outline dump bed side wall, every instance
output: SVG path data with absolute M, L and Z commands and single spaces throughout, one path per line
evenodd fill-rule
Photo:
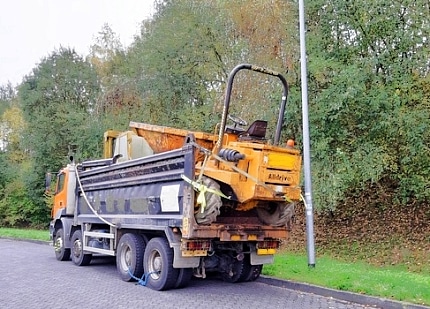
M 217 138 L 217 135 L 201 132 L 195 132 L 174 128 L 143 123 L 130 122 L 129 127 L 139 136 L 144 137 L 155 153 L 159 153 L 182 147 L 187 135 L 192 134 L 199 145 L 210 150 L 212 149 Z
M 183 216 L 184 202 L 193 203 L 193 199 L 189 195 L 185 189 L 189 184 L 182 179 L 180 175 L 184 175 L 193 180 L 194 175 L 194 151 L 192 146 L 188 145 L 180 149 L 160 154 L 119 163 L 106 167 L 96 168 L 86 171 L 80 171 L 79 176 L 83 191 L 94 210 L 104 219 L 122 228 L 162 229 L 166 226 L 181 226 Z M 77 217 L 78 223 L 102 223 L 101 219 L 94 214 L 83 197 L 82 190 L 79 186 L 78 190 Z

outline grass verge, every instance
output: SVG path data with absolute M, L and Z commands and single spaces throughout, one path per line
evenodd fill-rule
M 284 251 L 279 253 L 275 257 L 275 263 L 271 265 L 265 265 L 263 269 L 263 274 L 278 278 L 313 284 L 324 287 L 381 297 L 389 299 L 418 304 L 430 305 L 430 275 L 427 273 L 412 273 L 407 271 L 405 267 L 401 266 L 389 266 L 379 267 L 370 265 L 363 262 L 356 262 L 350 263 L 341 261 L 325 256 L 318 257 L 316 261 L 316 268 L 308 268 L 307 257 L 304 255 Z
M 0 237 L 7 237 L 21 239 L 29 239 L 34 240 L 49 241 L 50 239 L 48 230 L 25 229 L 21 229 L 9 228 L 0 227 Z
M 320 286 L 375 296 L 418 304 L 430 305 L 430 276 L 427 272 L 419 273 L 408 272 L 405 266 L 387 266 L 381 267 L 373 266 L 363 262 L 355 261 L 350 263 L 331 258 L 327 256 L 317 257 L 315 268 L 309 268 L 307 262 L 307 258 L 305 254 L 296 253 L 286 251 L 282 251 L 276 255 L 274 264 L 264 266 L 263 270 L 263 274 L 277 278 L 313 284 Z M 46 230 L 24 229 L 4 228 L 0 227 L 0 237 L 5 237 L 49 241 L 49 232 Z

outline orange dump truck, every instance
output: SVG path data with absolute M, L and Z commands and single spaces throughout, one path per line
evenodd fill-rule
M 62 261 L 71 259 L 78 266 L 90 264 L 93 254 L 115 256 L 119 275 L 125 281 L 137 280 L 156 290 L 185 287 L 193 276 L 205 278 L 208 272 L 217 273 L 224 280 L 230 282 L 252 281 L 258 278 L 264 264 L 271 263 L 281 241 L 287 238 L 294 212 L 294 205 L 300 198 L 300 181 L 301 155 L 292 145 L 279 145 L 281 131 L 288 90 L 285 78 L 277 72 L 247 64 L 241 64 L 234 68 L 229 77 L 221 121 L 215 133 L 196 132 L 142 123 L 130 122 L 130 130 L 125 132 L 109 131 L 105 133 L 105 159 L 86 161 L 76 165 L 73 161 L 58 173 L 50 230 L 57 259 Z M 271 144 L 266 139 L 267 121 L 258 119 L 248 126 L 243 119 L 228 114 L 234 77 L 242 69 L 275 76 L 282 82 L 283 90 L 274 140 Z

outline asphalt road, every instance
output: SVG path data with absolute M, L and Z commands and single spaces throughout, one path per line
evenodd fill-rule
M 308 309 L 317 308 L 326 309 L 370 308 L 368 306 L 304 292 L 297 291 L 267 283 L 267 280 L 259 280 L 255 282 L 231 284 L 215 279 L 193 279 L 188 288 L 159 292 L 133 283 L 121 281 L 117 274 L 114 259 L 110 258 L 95 258 L 89 266 L 83 267 L 77 267 L 71 262 L 60 262 L 55 259 L 53 248 L 45 244 L 5 239 L 0 239 L 0 308 L 12 309 L 19 308 L 113 308 L 225 308 L 233 309 L 246 308 L 281 308 Z

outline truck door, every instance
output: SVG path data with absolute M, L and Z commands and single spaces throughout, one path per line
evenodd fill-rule
M 67 177 L 67 173 L 65 171 L 61 171 L 57 176 L 56 188 L 55 192 L 54 199 L 53 207 L 51 213 L 52 218 L 54 218 L 58 211 L 59 210 L 66 207 L 67 197 L 67 186 L 65 186 Z

